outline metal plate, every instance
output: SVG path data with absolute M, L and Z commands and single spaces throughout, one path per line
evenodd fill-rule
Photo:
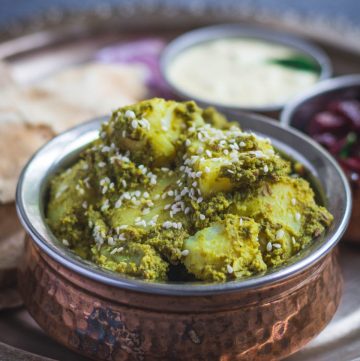
M 101 8 L 95 13 L 69 14 L 52 14 L 20 28 L 0 32 L 0 39 L 5 40 L 0 45 L 0 59 L 4 59 L 12 65 L 17 82 L 25 84 L 30 83 L 68 65 L 81 63 L 91 59 L 97 50 L 112 43 L 143 36 L 159 36 L 168 40 L 181 33 L 195 27 L 222 22 L 240 22 L 244 24 L 267 26 L 279 30 L 289 31 L 299 35 L 307 36 L 327 51 L 333 61 L 335 74 L 342 74 L 360 72 L 360 56 L 359 29 L 346 29 L 346 34 L 333 20 L 305 19 L 284 16 L 280 17 L 262 13 L 250 12 L 243 8 L 212 8 L 205 6 L 206 2 L 193 2 L 198 5 L 185 8 L 156 7 L 157 1 L 143 3 L 153 4 L 134 9 L 130 6 L 114 10 Z M 355 360 L 360 354 L 360 310 L 358 304 L 360 297 L 360 249 L 343 244 L 340 249 L 345 282 L 344 295 L 339 309 L 334 319 L 323 332 L 300 352 L 288 358 L 289 361 L 320 361 Z M 1 311 L 0 316 L 0 360 L 12 360 L 8 353 L 15 352 L 1 342 L 35 354 L 58 360 L 85 360 L 53 341 L 43 333 L 24 309 L 20 308 L 12 311 Z M 26 353 L 16 350 L 16 360 L 39 360 L 43 358 L 32 358 Z M 30 30 L 38 32 L 27 35 Z M 15 34 L 13 41 L 8 39 Z

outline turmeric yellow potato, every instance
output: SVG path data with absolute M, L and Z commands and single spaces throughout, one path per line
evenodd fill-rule
M 183 252 L 186 256 L 184 260 L 184 264 L 188 271 L 195 275 L 198 279 L 210 281 L 223 281 L 227 279 L 239 278 L 250 275 L 254 272 L 260 272 L 266 270 L 266 264 L 263 262 L 258 240 L 259 225 L 251 219 L 228 215 L 224 221 L 215 223 L 210 226 L 199 231 L 184 241 L 184 248 Z

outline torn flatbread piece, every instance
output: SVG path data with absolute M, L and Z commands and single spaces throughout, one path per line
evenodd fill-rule
M 146 97 L 147 91 L 145 69 L 139 65 L 121 65 L 89 63 L 61 71 L 30 86 L 7 87 L 0 91 L 0 154 L 5 155 L 0 163 L 0 203 L 10 202 L 14 200 L 15 190 L 17 179 L 23 166 L 33 153 L 43 144 L 57 134 L 94 117 L 107 114 L 120 105 L 132 104 Z

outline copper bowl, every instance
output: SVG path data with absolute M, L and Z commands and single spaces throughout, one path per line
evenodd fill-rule
M 296 131 L 284 128 L 259 116 L 245 114 L 228 116 L 240 122 L 243 127 L 269 137 L 277 148 L 305 164 L 321 199 L 334 216 L 334 222 L 324 235 L 319 236 L 314 242 L 286 264 L 263 275 L 225 283 L 157 283 L 140 280 L 109 272 L 73 254 L 56 239 L 43 220 L 49 177 L 61 168 L 74 161 L 81 150 L 95 138 L 102 118 L 79 126 L 53 139 L 32 158 L 22 173 L 17 190 L 17 206 L 19 216 L 28 233 L 24 258 L 18 273 L 19 290 L 30 313 L 43 329 L 56 340 L 75 351 L 96 360 L 147 360 L 195 360 L 199 361 L 276 360 L 283 358 L 298 350 L 321 331 L 334 315 L 341 296 L 342 280 L 335 246 L 345 230 L 350 215 L 351 201 L 349 186 L 344 175 L 333 159 L 316 144 Z
M 289 125 L 305 133 L 306 133 L 310 122 L 314 115 L 324 110 L 331 101 L 338 99 L 351 99 L 360 97 L 360 74 L 355 74 L 338 77 L 321 82 L 308 91 L 301 94 L 286 106 L 281 114 L 281 122 L 285 125 Z M 360 244 L 360 188 L 356 186 L 352 187 L 353 203 L 352 215 L 350 221 L 350 223 L 344 238 L 348 241 Z

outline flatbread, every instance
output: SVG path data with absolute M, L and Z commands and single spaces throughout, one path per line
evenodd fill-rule
M 66 102 L 68 104 L 82 109 L 86 109 L 90 111 L 95 115 L 104 115 L 119 107 L 136 102 L 146 96 L 147 90 L 145 83 L 146 74 L 143 66 L 139 65 L 92 63 L 75 67 L 60 72 L 38 83 L 34 88 L 38 90 L 47 92 Z
M 4 88 L 4 87 L 8 88 L 17 86 L 12 76 L 11 69 L 9 65 L 5 63 L 0 61 L 0 89 Z
M 17 181 L 21 170 L 31 156 L 37 149 L 54 136 L 54 132 L 47 126 L 33 125 L 27 123 L 22 118 L 15 110 L 11 109 L 0 111 L 0 154 L 1 158 L 0 163 L 0 203 L 6 203 L 14 200 Z
M 37 149 L 52 137 L 82 122 L 97 116 L 109 114 L 113 110 L 124 105 L 134 103 L 146 97 L 147 89 L 145 85 L 146 74 L 143 67 L 135 65 L 116 65 L 91 63 L 64 70 L 31 86 L 24 86 L 10 87 L 0 90 L 0 157 L 0 203 L 6 203 L 14 200 L 17 179 L 24 164 Z
M 5 115 L 9 108 L 15 110 L 20 120 L 29 126 L 47 126 L 55 135 L 70 128 L 75 125 L 93 116 L 92 112 L 83 108 L 74 106 L 65 102 L 60 98 L 50 93 L 35 87 L 28 87 L 26 88 L 19 88 L 11 89 L 6 91 L 0 92 L 0 125 L 3 121 L 4 114 L 2 110 L 5 110 Z M 20 139 L 26 140 L 26 132 Z M 2 135 L 0 135 L 0 145 L 2 141 Z

